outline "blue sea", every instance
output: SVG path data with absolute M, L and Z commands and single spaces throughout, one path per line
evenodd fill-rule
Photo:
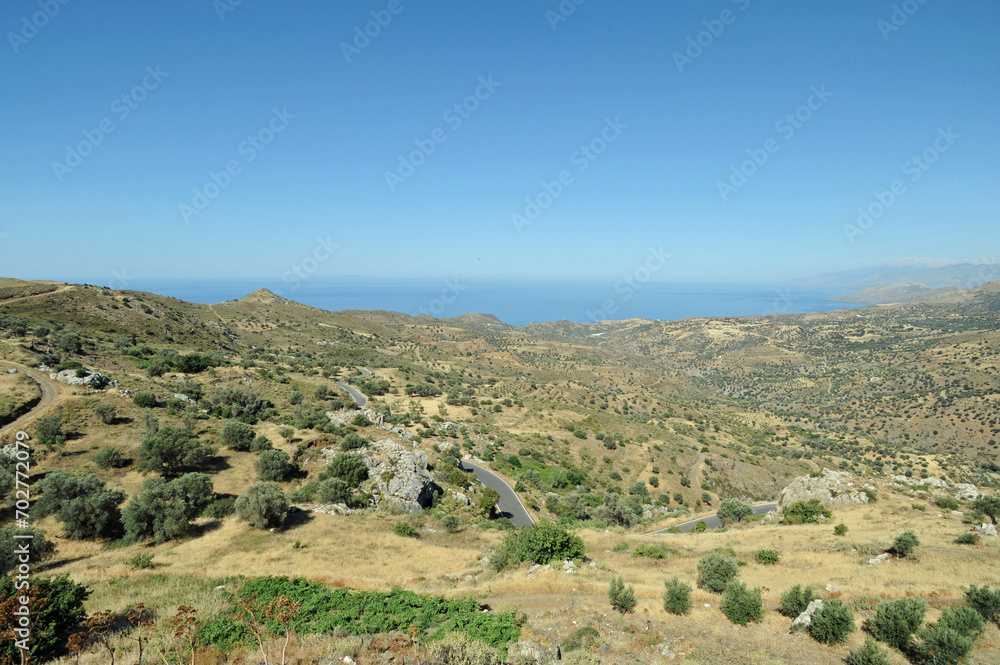
M 186 301 L 206 304 L 238 299 L 260 288 L 268 288 L 277 295 L 325 310 L 389 310 L 411 315 L 426 314 L 443 319 L 469 312 L 494 315 L 505 323 L 518 326 L 533 322 L 568 320 L 582 323 L 633 318 L 657 320 L 674 320 L 692 317 L 727 317 L 816 312 L 859 306 L 825 300 L 836 293 L 783 286 L 699 284 L 651 282 L 629 284 L 611 281 L 507 280 L 403 280 L 352 278 L 313 278 L 294 285 L 272 280 L 130 280 L 126 288 L 175 297 Z

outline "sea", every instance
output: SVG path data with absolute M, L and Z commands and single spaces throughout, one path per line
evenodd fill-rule
M 263 287 L 282 297 L 325 310 L 387 310 L 412 315 L 425 314 L 438 318 L 446 318 L 468 313 L 492 314 L 505 323 L 519 327 L 531 322 L 567 320 L 580 323 L 637 318 L 656 320 L 675 320 L 693 317 L 731 317 L 818 312 L 863 306 L 827 300 L 838 293 L 782 285 L 708 284 L 649 282 L 546 280 L 513 280 L 313 278 L 290 284 L 277 280 L 130 280 L 124 288 L 175 297 L 190 302 L 212 304 L 238 299 Z

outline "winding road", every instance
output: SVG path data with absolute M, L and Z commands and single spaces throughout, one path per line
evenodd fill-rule
M 692 520 L 644 534 L 642 535 L 652 535 L 665 532 L 669 529 L 678 528 L 685 533 L 690 532 L 698 522 L 704 522 L 709 529 L 716 529 L 722 526 L 721 520 L 714 514 L 708 516 Z M 777 509 L 778 503 L 764 503 L 753 506 L 754 515 L 759 515 L 767 513 Z
M 499 476 L 477 464 L 466 460 L 461 460 L 459 466 L 462 470 L 475 472 L 478 481 L 484 485 L 497 491 L 500 497 L 497 503 L 500 515 L 509 519 L 515 527 L 528 526 L 533 525 L 534 521 L 512 487 Z
M 348 393 L 356 403 L 359 408 L 365 408 L 368 402 L 368 398 L 355 387 L 348 384 L 342 380 L 337 381 L 337 385 Z M 363 377 L 371 376 L 371 371 L 360 367 L 359 369 Z
M 41 397 L 38 403 L 28 412 L 6 425 L 0 428 L 0 436 L 10 431 L 17 431 L 23 429 L 30 422 L 36 419 L 38 415 L 49 407 L 59 397 L 59 391 L 56 383 L 49 378 L 47 374 L 20 364 L 7 361 L 0 361 L 0 371 L 5 372 L 10 369 L 17 369 L 37 382 L 41 390 Z

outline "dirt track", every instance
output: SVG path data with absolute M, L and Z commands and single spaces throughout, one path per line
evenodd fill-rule
M 41 391 L 41 397 L 38 403 L 28 412 L 7 425 L 0 428 L 0 437 L 10 431 L 16 431 L 25 427 L 28 423 L 32 422 L 48 409 L 59 397 L 59 390 L 56 383 L 49 378 L 47 374 L 20 364 L 7 361 L 0 361 L 0 371 L 5 371 L 14 368 L 32 378 L 39 384 Z

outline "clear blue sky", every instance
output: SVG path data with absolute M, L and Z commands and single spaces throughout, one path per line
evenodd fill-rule
M 894 3 L 887 0 L 690 2 L 586 0 L 558 23 L 556 0 L 300 2 L 213 0 L 135 1 L 7 0 L 0 9 L 0 119 L 0 275 L 109 283 L 117 271 L 139 280 L 174 277 L 274 278 L 297 266 L 317 276 L 614 278 L 643 264 L 654 247 L 672 256 L 653 278 L 674 281 L 772 281 L 911 257 L 962 258 L 996 255 L 1000 224 L 1000 39 L 1000 4 L 986 0 L 910 2 L 911 14 L 890 32 Z M 851 243 L 844 229 L 896 179 L 906 188 L 880 217 Z M 518 231 L 511 219 L 565 170 L 572 180 L 539 217 Z M 770 139 L 776 150 L 743 185 L 722 198 L 718 183 Z M 403 182 L 386 183 L 401 158 L 434 137 L 446 139 Z M 205 209 L 185 216 L 181 210 L 230 163 L 237 172 Z M 809 101 L 812 89 L 829 91 L 794 133 L 775 124 Z M 345 56 L 344 47 L 375 17 L 389 23 Z M 937 160 L 915 181 L 906 161 L 930 148 Z M 576 152 L 603 133 L 614 140 L 593 161 Z M 690 38 L 705 45 L 679 71 L 675 53 L 684 53 Z M 66 147 L 101 140 L 76 166 Z M 448 110 L 478 91 L 465 117 Z M 245 140 L 261 133 L 270 143 L 258 150 Z M 329 255 L 317 238 L 340 244 Z

